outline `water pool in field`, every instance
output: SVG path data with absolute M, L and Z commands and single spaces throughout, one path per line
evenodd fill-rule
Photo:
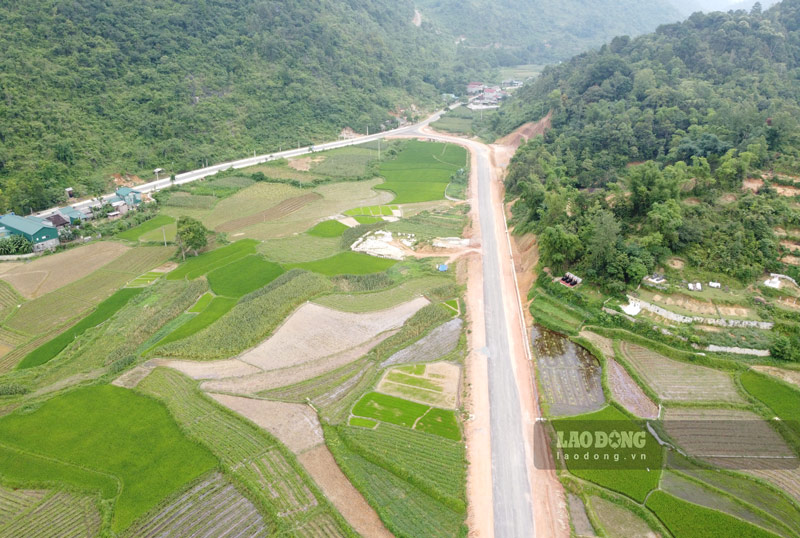
M 598 410 L 606 404 L 601 382 L 602 370 L 598 361 L 589 351 L 573 342 L 566 337 L 535 324 L 531 330 L 531 340 L 543 399 L 547 407 L 548 414 L 552 416 L 576 415 Z

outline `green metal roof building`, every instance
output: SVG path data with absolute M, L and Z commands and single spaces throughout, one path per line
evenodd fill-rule
M 35 252 L 40 252 L 44 250 L 56 248 L 59 244 L 58 232 L 55 226 L 44 224 L 41 220 L 24 217 L 12 214 L 0 216 L 0 224 L 9 234 L 20 235 L 31 241 Z

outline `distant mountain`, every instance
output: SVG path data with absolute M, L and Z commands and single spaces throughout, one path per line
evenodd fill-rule
M 667 0 L 564 0 L 557 2 L 538 0 L 414 0 L 425 21 L 429 21 L 458 37 L 462 47 L 475 53 L 490 56 L 490 62 L 506 65 L 525 63 L 548 63 L 566 59 L 578 53 L 600 45 L 616 35 L 637 35 L 654 30 L 659 24 L 675 22 L 683 18 L 681 12 Z

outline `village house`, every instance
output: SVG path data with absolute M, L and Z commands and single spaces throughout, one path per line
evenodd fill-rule
M 46 224 L 44 220 L 30 217 L 24 217 L 13 214 L 9 214 L 0 216 L 0 236 L 17 235 L 21 235 L 27 239 L 32 243 L 34 252 L 40 252 L 55 249 L 59 244 L 59 237 L 56 227 L 48 223 Z

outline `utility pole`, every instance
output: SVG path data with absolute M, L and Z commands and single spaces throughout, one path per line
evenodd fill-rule
M 164 244 L 165 248 L 167 245 L 165 231 L 165 227 L 166 226 L 162 227 L 162 231 Z
M 381 159 L 381 140 L 379 137 L 378 142 L 379 162 Z

